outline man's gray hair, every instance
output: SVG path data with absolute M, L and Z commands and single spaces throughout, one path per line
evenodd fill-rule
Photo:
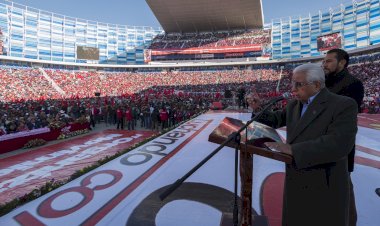
M 293 74 L 296 73 L 304 73 L 306 76 L 306 81 L 309 82 L 316 82 L 316 81 L 320 82 L 321 86 L 321 88 L 324 88 L 325 86 L 325 74 L 320 64 L 314 63 L 306 63 L 308 64 L 304 64 L 297 67 L 293 70 Z

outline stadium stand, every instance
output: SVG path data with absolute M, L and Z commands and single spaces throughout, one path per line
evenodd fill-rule
M 198 33 L 178 34 L 174 34 L 160 35 L 155 38 L 149 48 L 153 50 L 158 49 L 183 49 L 197 47 L 195 48 L 216 47 L 227 47 L 255 44 L 270 44 L 270 30 L 257 29 L 256 30 L 246 31 L 238 31 L 210 32 L 204 33 L 196 34 Z
M 262 56 L 263 47 L 271 44 L 271 34 L 270 30 L 258 29 L 252 29 L 248 31 L 246 30 L 223 31 L 215 32 L 191 33 L 186 33 L 182 34 L 170 33 L 164 35 L 160 35 L 153 39 L 152 44 L 146 49 L 152 54 L 151 61 L 174 60 L 178 60 L 204 58 L 214 59 L 215 58 L 221 59 L 226 58 L 248 56 Z
M 151 100 L 156 101 L 165 96 L 168 101 L 173 102 L 179 98 L 184 98 L 183 101 L 196 100 L 197 106 L 202 99 L 202 107 L 207 108 L 213 101 L 219 101 L 223 96 L 226 90 L 230 90 L 236 94 L 241 87 L 249 91 L 254 87 L 261 96 L 269 98 L 290 90 L 291 69 L 280 70 L 275 68 L 263 69 L 222 71 L 168 72 L 145 73 L 139 72 L 92 72 L 45 69 L 46 74 L 64 91 L 65 95 L 58 92 L 41 74 L 39 69 L 9 68 L 0 70 L 1 88 L 0 98 L 1 97 L 3 109 L 1 113 L 3 131 L 11 118 L 16 116 L 29 119 L 27 123 L 33 119 L 27 116 L 39 115 L 40 109 L 36 112 L 36 105 L 45 105 L 47 109 L 54 106 L 57 111 L 63 109 L 77 119 L 80 115 L 67 111 L 67 107 L 72 107 L 79 104 L 84 107 L 83 111 L 88 113 L 94 102 L 93 96 L 95 92 L 100 92 L 104 102 L 96 103 L 97 107 L 103 107 L 112 102 L 115 106 L 115 100 L 129 100 L 136 106 L 143 97 L 149 102 Z M 376 61 L 356 64 L 349 67 L 350 72 L 364 82 L 366 93 L 362 107 L 364 112 L 371 113 L 379 113 L 380 98 L 379 94 L 380 80 L 379 75 L 380 63 Z M 16 132 L 9 128 L 4 133 Z M 50 102 L 58 103 L 51 106 Z M 21 127 L 15 131 L 22 131 Z M 150 95 L 154 97 L 149 99 Z M 279 76 L 281 73 L 281 81 Z

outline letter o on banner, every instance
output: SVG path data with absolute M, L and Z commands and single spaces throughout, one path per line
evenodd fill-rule
M 112 186 L 119 181 L 122 177 L 122 173 L 118 171 L 112 170 L 102 170 L 104 171 L 99 171 L 89 175 L 81 181 L 81 186 L 73 187 L 63 190 L 51 196 L 42 202 L 39 206 L 37 211 L 40 216 L 47 218 L 56 218 L 65 216 L 70 214 L 80 209 L 89 203 L 94 197 L 94 190 L 102 190 Z M 56 198 L 69 192 L 73 192 L 81 194 L 84 198 L 76 205 L 68 209 L 64 210 L 56 210 L 52 208 L 52 203 Z M 107 174 L 113 177 L 112 181 L 108 182 L 107 184 L 97 185 L 92 189 L 85 187 L 91 184 L 91 179 L 96 176 L 101 174 Z
M 120 163 L 124 165 L 131 166 L 140 165 L 145 163 L 152 159 L 152 155 L 144 153 L 135 153 L 133 154 L 128 154 L 120 160 Z M 142 160 L 137 162 L 133 161 L 130 161 L 129 158 L 133 156 L 143 156 L 144 160 L 143 158 Z
M 93 198 L 95 192 L 91 189 L 86 187 L 77 186 L 79 187 L 74 187 L 66 189 L 55 194 L 51 196 L 47 199 L 39 206 L 38 211 L 39 215 L 46 218 L 56 218 L 65 216 L 70 214 L 80 209 L 84 206 L 88 204 Z M 75 192 L 80 194 L 85 198 L 83 199 L 82 199 L 80 203 L 75 206 L 65 210 L 56 210 L 52 208 L 52 202 L 58 197 L 64 194 L 70 192 Z

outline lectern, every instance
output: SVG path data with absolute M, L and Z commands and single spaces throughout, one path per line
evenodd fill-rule
M 247 127 L 247 132 L 242 131 L 241 136 L 242 137 L 240 145 L 240 161 L 239 165 L 241 182 L 241 201 L 239 225 L 246 226 L 254 225 L 255 226 L 267 225 L 263 220 L 252 219 L 251 206 L 252 208 L 252 181 L 253 159 L 253 155 L 258 155 L 280 161 L 289 164 L 291 164 L 293 160 L 292 156 L 279 152 L 271 150 L 264 145 L 265 142 L 282 142 L 281 138 L 278 134 L 275 129 L 272 128 L 257 122 L 254 122 Z M 237 119 L 226 117 L 219 125 L 209 136 L 209 141 L 214 143 L 221 144 L 228 139 L 228 136 L 234 132 L 238 131 L 245 123 Z M 226 145 L 229 147 L 235 148 L 239 145 L 236 142 L 232 141 Z M 229 222 L 222 222 L 222 225 L 229 225 Z

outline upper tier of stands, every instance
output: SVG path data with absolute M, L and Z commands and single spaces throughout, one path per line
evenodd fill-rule
M 159 35 L 155 37 L 149 49 L 178 49 L 195 48 L 218 47 L 238 46 L 247 45 L 263 45 L 271 43 L 271 35 L 269 30 L 255 29 L 257 30 L 245 31 L 229 31 L 215 32 L 193 33 L 181 34 L 175 33 L 171 33 L 163 35 Z

